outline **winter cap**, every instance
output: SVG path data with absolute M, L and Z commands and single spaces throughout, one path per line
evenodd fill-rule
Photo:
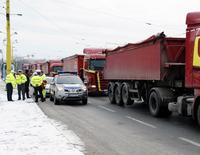
M 38 72 L 37 73 L 42 71 L 39 69 L 38 69 L 34 72 Z
M 34 72 L 33 75 L 38 75 L 37 72 Z

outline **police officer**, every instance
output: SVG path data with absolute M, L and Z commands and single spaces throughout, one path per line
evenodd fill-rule
M 42 80 L 46 80 L 46 76 L 42 70 L 41 73 Z M 40 71 L 40 70 L 39 69 L 39 71 Z
M 41 87 L 42 83 L 42 77 L 40 76 L 40 72 L 36 71 L 38 72 L 34 73 L 31 79 L 31 84 L 34 88 L 35 100 L 35 102 L 39 102 L 38 101 L 39 96 L 41 97 L 41 101 L 44 102 L 44 100 L 42 92 L 42 85 Z M 39 92 L 39 95 L 38 94 Z
M 44 97 L 44 102 L 46 99 L 46 89 L 45 88 L 47 83 L 46 78 L 46 76 L 43 71 L 41 71 L 42 85 L 41 84 L 43 99 Z
M 25 75 L 27 79 L 27 81 L 25 83 L 25 93 L 27 98 L 30 98 L 29 94 L 29 90 L 30 78 L 30 74 L 29 70 L 25 70 Z
M 16 86 L 16 80 L 14 76 L 14 71 L 11 71 L 6 77 L 6 83 L 7 97 L 8 102 L 9 101 L 13 101 L 12 96 L 13 92 L 13 88 L 17 87 Z
M 22 92 L 22 97 L 24 101 L 25 99 L 25 83 L 27 80 L 26 76 L 22 73 L 22 70 L 18 70 L 18 72 L 16 76 L 16 80 L 18 93 L 18 100 L 21 100 L 21 94 Z

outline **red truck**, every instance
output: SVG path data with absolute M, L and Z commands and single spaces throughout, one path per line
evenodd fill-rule
M 119 47 L 113 50 L 106 50 L 106 61 L 104 71 L 104 78 L 109 80 L 108 91 L 108 96 L 111 103 L 125 106 L 133 104 L 135 102 L 143 102 L 148 103 L 150 113 L 155 117 L 164 116 L 168 116 L 173 112 L 177 112 L 181 115 L 186 116 L 193 116 L 200 126 L 200 30 L 200 12 L 187 13 L 186 23 L 187 25 L 186 38 L 172 38 L 166 37 L 163 33 L 153 36 L 142 42 L 133 44 L 128 44 L 122 47 Z
M 104 66 L 105 60 L 105 54 L 103 54 L 104 49 L 95 49 L 91 48 L 93 49 L 84 49 L 83 53 L 85 54 L 83 55 L 75 55 L 62 59 L 63 65 L 63 70 L 64 72 L 68 72 L 77 73 L 86 84 L 89 93 L 92 94 L 92 93 L 95 94 L 105 93 L 107 90 L 107 81 L 103 79 L 103 76 L 102 71 Z
M 96 94 L 102 94 L 107 93 L 108 81 L 104 79 L 103 75 L 103 71 L 105 63 L 105 49 L 87 48 L 86 47 L 83 51 L 84 55 L 85 53 L 84 60 L 84 77 L 87 84 L 88 91 L 91 95 L 91 93 Z
M 42 62 L 37 62 L 39 63 L 36 62 L 34 63 L 33 63 L 29 66 L 32 66 L 30 68 L 33 73 L 36 69 L 37 70 L 40 69 L 41 71 L 42 67 Z
M 49 76 L 53 76 L 53 75 L 57 74 L 58 71 L 62 71 L 63 67 L 62 61 L 60 60 L 50 60 L 45 62 L 42 64 L 41 70 L 45 73 L 43 74 L 45 74 Z
M 29 63 L 26 63 L 22 64 L 22 69 L 23 71 L 27 70 L 31 70 L 31 64 Z

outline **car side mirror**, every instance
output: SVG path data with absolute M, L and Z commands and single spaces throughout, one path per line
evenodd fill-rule
M 87 85 L 89 83 L 86 81 L 84 81 L 84 84 Z

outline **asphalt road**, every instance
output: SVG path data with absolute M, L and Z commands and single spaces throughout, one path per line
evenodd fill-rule
M 126 108 L 120 107 L 116 105 L 109 104 L 107 97 L 90 97 L 88 105 L 82 105 L 78 103 L 58 105 L 55 105 L 47 99 L 46 103 L 39 103 L 39 105 L 46 115 L 64 123 L 79 136 L 86 146 L 86 154 L 91 155 L 200 155 L 200 128 L 193 122 L 191 118 L 184 118 L 175 114 L 168 118 L 157 118 L 151 117 L 145 104 L 136 104 L 133 106 Z

